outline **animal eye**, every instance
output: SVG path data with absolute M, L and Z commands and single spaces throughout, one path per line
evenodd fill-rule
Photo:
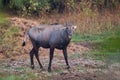
M 73 25 L 71 28 L 72 29 L 74 29 Z

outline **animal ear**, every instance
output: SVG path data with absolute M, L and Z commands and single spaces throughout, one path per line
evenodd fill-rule
M 78 27 L 76 26 L 74 21 L 72 21 L 72 25 L 73 29 L 76 29 Z
M 66 27 L 68 27 L 68 21 L 66 21 Z
M 66 27 L 68 30 L 68 21 L 66 21 Z
M 72 21 L 72 25 L 75 25 L 75 23 L 76 22 Z

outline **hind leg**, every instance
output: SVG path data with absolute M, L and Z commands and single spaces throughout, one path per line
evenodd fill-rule
M 30 52 L 30 58 L 31 64 L 31 68 L 34 69 L 34 63 L 33 59 L 34 55 L 34 50 L 33 48 Z
M 39 64 L 41 69 L 43 69 L 43 67 L 39 59 L 38 50 L 38 48 L 36 48 L 35 51 L 35 56 Z

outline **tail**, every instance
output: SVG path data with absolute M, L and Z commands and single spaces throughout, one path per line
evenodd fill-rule
M 25 46 L 26 44 L 26 40 L 28 31 L 27 33 L 26 31 L 25 35 L 24 40 L 22 44 L 22 46 Z

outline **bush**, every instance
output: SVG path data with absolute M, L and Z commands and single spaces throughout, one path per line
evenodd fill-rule
M 6 8 L 6 5 L 17 13 L 20 14 L 22 13 L 24 15 L 30 15 L 35 14 L 39 15 L 40 11 L 42 13 L 51 12 L 55 11 L 54 12 L 62 13 L 66 11 L 69 12 L 77 11 L 78 12 L 80 10 L 84 12 L 84 11 L 87 12 L 85 11 L 91 12 L 92 9 L 92 11 L 96 10 L 94 11 L 98 10 L 100 12 L 104 10 L 104 9 L 108 9 L 112 10 L 116 8 L 116 9 L 119 8 L 120 0 L 2 0 L 3 4 Z
M 45 10 L 49 9 L 49 5 L 48 0 L 10 0 L 9 8 L 13 10 L 18 14 L 21 14 L 21 12 L 23 16 L 26 15 L 30 15 L 34 13 L 40 14 L 38 13 L 41 11 L 47 11 Z

